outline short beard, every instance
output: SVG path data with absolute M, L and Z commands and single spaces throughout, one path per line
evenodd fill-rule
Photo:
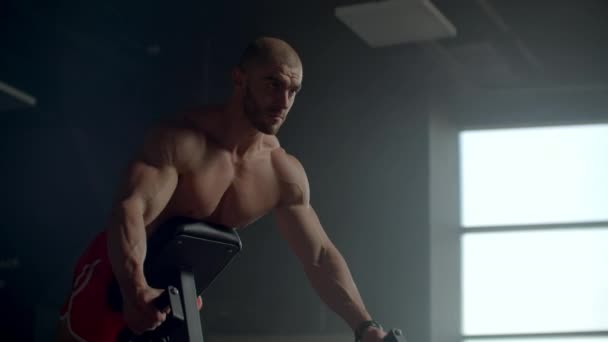
M 245 95 L 243 101 L 243 110 L 245 115 L 254 128 L 262 133 L 270 135 L 274 135 L 278 132 L 278 128 L 275 129 L 275 127 L 267 124 L 264 120 L 263 113 L 260 109 L 260 107 L 254 98 L 249 87 L 247 85 Z

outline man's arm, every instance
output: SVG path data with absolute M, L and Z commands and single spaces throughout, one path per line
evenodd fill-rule
M 281 202 L 275 211 L 275 215 L 279 231 L 299 259 L 311 284 L 324 302 L 335 312 L 344 319 L 354 331 L 360 323 L 372 319 L 367 311 L 347 265 L 341 254 L 327 236 L 314 210 L 310 205 L 310 193 L 307 177 L 300 163 L 292 157 L 285 154 L 281 161 L 275 163 L 278 175 L 281 182 L 282 196 Z
M 177 186 L 180 171 L 187 169 L 189 163 L 198 161 L 202 156 L 203 145 L 198 136 L 190 130 L 176 127 L 164 127 L 154 132 L 144 145 L 142 152 L 131 166 L 124 186 L 113 210 L 109 224 L 106 230 L 108 235 L 107 244 L 110 262 L 123 296 L 123 317 L 129 328 L 137 334 L 157 327 L 166 319 L 166 312 L 158 310 L 152 303 L 164 290 L 151 288 L 145 279 L 143 267 L 147 246 L 147 236 L 146 227 L 159 216 L 170 200 Z
M 129 168 L 127 176 L 118 199 L 115 204 L 107 230 L 108 236 L 108 251 L 111 264 L 122 291 L 128 296 L 133 296 L 138 289 L 147 287 L 147 283 L 144 277 L 143 268 L 147 245 L 146 226 L 156 218 L 163 210 L 172 196 L 178 181 L 178 167 L 183 163 L 184 156 L 193 145 L 193 137 L 186 131 L 174 128 L 162 128 L 153 132 L 145 142 L 140 154 Z
M 366 309 L 346 263 L 340 252 L 327 237 L 318 220 L 313 208 L 305 204 L 296 204 L 277 208 L 276 217 L 280 233 L 289 244 L 299 259 L 311 284 L 324 302 L 335 312 L 344 319 L 353 330 L 362 322 L 372 319 Z

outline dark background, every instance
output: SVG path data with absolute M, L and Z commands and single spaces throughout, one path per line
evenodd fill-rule
M 37 107 L 1 111 L 2 209 L 0 259 L 13 266 L 1 268 L 0 300 L 3 306 L 0 322 L 2 341 L 51 341 L 58 311 L 68 292 L 73 265 L 89 240 L 102 228 L 119 175 L 150 123 L 181 110 L 223 100 L 230 93 L 229 72 L 247 43 L 261 34 L 284 38 L 300 53 L 304 66 L 304 88 L 279 136 L 284 147 L 304 163 L 312 188 L 312 201 L 327 231 L 347 260 L 370 312 L 387 326 L 405 328 L 411 341 L 430 340 L 430 220 L 429 169 L 430 119 L 439 106 L 448 117 L 445 104 L 454 99 L 460 104 L 453 117 L 474 117 L 477 123 L 526 121 L 526 111 L 546 107 L 556 112 L 567 108 L 572 120 L 581 110 L 607 114 L 606 85 L 608 78 L 608 3 L 602 0 L 552 1 L 494 0 L 439 0 L 433 1 L 460 31 L 455 39 L 371 49 L 334 16 L 334 7 L 362 1 L 122 1 L 0 1 L 0 79 L 37 97 Z M 321 334 L 347 331 L 347 326 L 318 300 L 286 244 L 279 239 L 271 219 L 265 218 L 241 233 L 245 251 L 205 296 L 204 329 L 213 334 Z M 482 94 L 495 90 L 505 91 L 494 103 Z

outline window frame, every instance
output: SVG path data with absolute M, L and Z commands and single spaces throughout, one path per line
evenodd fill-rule
M 430 265 L 430 338 L 431 342 L 444 342 L 518 338 L 608 337 L 608 331 L 567 332 L 535 334 L 483 335 L 466 336 L 462 334 L 461 243 L 462 234 L 485 232 L 550 229 L 607 227 L 608 222 L 565 223 L 490 227 L 462 227 L 460 216 L 460 132 L 472 130 L 601 124 L 608 124 L 608 92 L 608 88 L 576 89 L 548 89 L 538 93 L 535 89 L 492 92 L 475 90 L 457 94 L 437 93 L 430 97 L 429 134 L 429 161 L 430 179 L 429 183 Z M 600 110 L 583 112 L 579 110 L 582 106 L 587 109 L 586 102 L 590 99 L 599 99 L 596 104 L 606 104 Z M 497 103 L 510 103 L 508 110 L 496 106 Z M 550 111 L 561 105 L 564 112 Z M 462 102 L 464 98 L 469 99 L 474 97 L 481 100 Z M 477 114 L 485 112 L 494 114 L 487 117 Z M 529 116 L 523 115 L 527 111 L 534 112 Z M 567 113 L 581 113 L 576 117 Z M 519 113 L 514 116 L 505 116 L 514 113 Z

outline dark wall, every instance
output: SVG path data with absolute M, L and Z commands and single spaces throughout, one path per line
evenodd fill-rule
M 4 112 L 0 116 L 3 131 L 0 138 L 4 159 L 2 175 L 5 180 L 1 230 L 4 237 L 0 242 L 0 259 L 18 260 L 19 268 L 2 271 L 2 299 L 12 310 L 3 310 L 1 322 L 3 340 L 32 340 L 49 341 L 58 311 L 70 287 L 72 267 L 87 243 L 103 226 L 119 176 L 147 126 L 159 117 L 173 113 L 185 106 L 199 105 L 204 94 L 199 92 L 204 78 L 205 44 L 180 45 L 181 41 L 210 35 L 204 25 L 189 30 L 179 26 L 185 16 L 200 13 L 201 22 L 211 25 L 213 11 L 222 11 L 206 6 L 211 11 L 198 11 L 196 7 L 179 15 L 176 8 L 101 7 L 92 3 L 90 8 L 68 1 L 45 4 L 32 1 L 2 2 L 1 25 L 0 79 L 34 95 L 39 103 L 34 109 Z M 167 42 L 159 55 L 149 54 L 146 45 L 160 42 Z M 149 32 L 174 27 L 165 37 Z
M 0 79 L 36 95 L 40 104 L 34 109 L 1 113 L 5 190 L 0 258 L 18 257 L 21 267 L 7 275 L 8 285 L 0 291 L 13 300 L 13 307 L 22 312 L 5 325 L 22 334 L 21 340 L 48 340 L 54 326 L 54 310 L 58 310 L 68 290 L 73 264 L 88 242 L 104 224 L 116 182 L 147 126 L 157 119 L 185 108 L 222 100 L 229 92 L 228 72 L 246 43 L 262 33 L 287 39 L 300 53 L 304 63 L 304 88 L 279 136 L 285 148 L 304 163 L 312 188 L 312 201 L 330 237 L 344 254 L 371 313 L 386 325 L 405 328 L 412 340 L 428 340 L 429 311 L 427 104 L 423 81 L 429 62 L 413 47 L 370 50 L 335 19 L 330 5 L 291 2 L 289 6 L 265 3 L 255 8 L 251 2 L 219 5 L 178 3 L 170 8 L 114 4 L 92 8 L 66 1 L 54 7 L 26 1 L 6 5 L 1 25 L 3 52 L 0 56 Z M 347 332 L 347 327 L 337 316 L 328 312 L 308 284 L 295 258 L 277 235 L 270 216 L 242 231 L 245 251 L 207 294 L 204 321 L 209 332 L 256 334 Z

